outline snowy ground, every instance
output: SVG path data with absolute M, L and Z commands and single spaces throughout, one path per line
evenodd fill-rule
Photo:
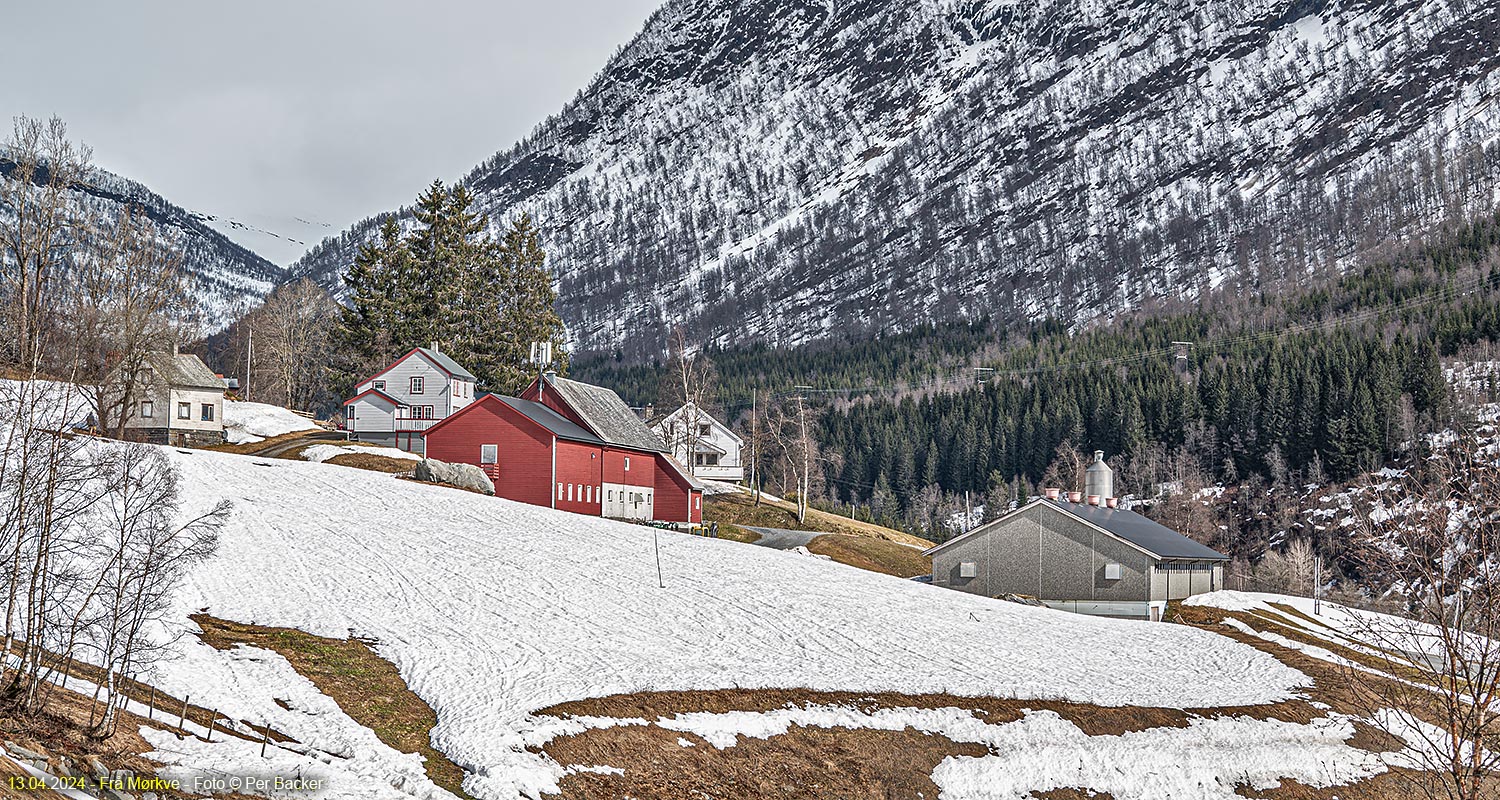
M 233 401 L 225 399 L 224 404 L 224 421 L 227 441 L 231 444 L 242 444 L 258 442 L 273 437 L 304 430 L 316 430 L 320 427 L 312 420 L 281 407 L 262 403 Z
M 993 601 L 792 554 L 601 520 L 326 465 L 213 453 L 168 451 L 182 470 L 191 514 L 224 497 L 236 505 L 217 557 L 194 572 L 176 600 L 175 625 L 190 630 L 187 614 L 199 610 L 236 621 L 299 628 L 319 635 L 369 637 L 440 717 L 433 744 L 471 773 L 465 789 L 482 798 L 510 798 L 554 787 L 562 768 L 522 748 L 557 736 L 557 719 L 533 717 L 530 712 L 568 700 L 637 691 L 773 687 L 1065 699 L 1109 705 L 1196 707 L 1265 703 L 1294 696 L 1310 680 L 1266 654 L 1215 634 L 1181 626 L 1105 620 Z M 392 752 L 326 703 L 277 655 L 263 651 L 217 652 L 187 636 L 178 644 L 182 657 L 162 667 L 161 688 L 246 720 L 265 720 L 303 742 L 309 754 L 278 753 L 278 766 L 303 765 L 370 783 L 361 796 L 444 796 L 414 766 L 414 757 Z M 174 741 L 157 743 L 182 768 L 230 769 L 253 762 L 250 743 L 225 742 L 184 748 Z M 666 587 L 659 588 L 652 540 L 658 539 Z
M 301 456 L 304 460 L 321 463 L 342 455 L 370 455 L 414 461 L 420 461 L 423 457 L 397 448 L 349 445 L 319 444 L 308 447 L 301 452 Z

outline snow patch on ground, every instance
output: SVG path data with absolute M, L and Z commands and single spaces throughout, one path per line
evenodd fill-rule
M 165 451 L 183 472 L 187 514 L 227 498 L 235 506 L 216 557 L 193 571 L 174 602 L 182 657 L 163 666 L 162 689 L 246 719 L 277 718 L 270 692 L 294 692 L 291 675 L 271 673 L 242 656 L 206 651 L 194 640 L 188 614 L 200 610 L 232 620 L 298 628 L 321 636 L 368 638 L 439 716 L 432 743 L 471 772 L 464 788 L 478 797 L 512 798 L 554 789 L 563 768 L 525 747 L 554 735 L 555 719 L 532 716 L 534 711 L 566 701 L 617 693 L 724 688 L 793 687 L 822 691 L 884 691 L 1071 700 L 1108 705 L 1200 707 L 1265 703 L 1290 698 L 1311 682 L 1305 675 L 1250 647 L 1204 630 L 1081 616 L 948 592 L 799 555 L 652 529 L 297 461 L 266 462 L 223 453 Z M 366 747 L 347 730 L 308 727 L 299 740 L 326 753 Z M 368 749 L 368 771 L 384 783 L 407 774 L 407 757 Z M 175 755 L 181 767 L 224 767 L 225 751 L 207 745 Z M 659 586 L 654 539 L 658 539 L 665 589 Z
M 420 461 L 423 457 L 396 448 L 325 444 L 317 444 L 303 449 L 300 456 L 305 460 L 320 463 L 324 462 L 342 455 L 370 455 L 414 461 Z
M 281 407 L 262 403 L 235 401 L 225 399 L 223 412 L 226 438 L 230 444 L 254 443 L 273 437 L 304 430 L 316 430 L 320 427 L 312 420 Z

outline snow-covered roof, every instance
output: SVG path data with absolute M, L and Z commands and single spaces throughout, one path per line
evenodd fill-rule
M 556 391 L 570 408 L 581 417 L 587 427 L 607 443 L 643 450 L 666 452 L 665 444 L 615 392 L 606 388 L 551 375 L 543 377 L 545 391 Z

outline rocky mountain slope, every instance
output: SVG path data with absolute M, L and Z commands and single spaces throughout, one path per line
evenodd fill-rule
M 197 300 L 200 317 L 206 332 L 216 332 L 264 298 L 275 286 L 288 277 L 285 270 L 228 238 L 210 225 L 214 218 L 178 207 L 140 183 L 97 168 L 92 171 L 88 186 L 76 191 L 77 202 L 111 219 L 127 206 L 139 207 L 157 228 L 182 254 L 184 266 L 192 282 L 192 295 Z M 8 176 L 14 165 L 0 158 L 0 177 Z
M 1500 163 L 1500 110 L 1496 106 L 1500 5 L 1469 0 L 1142 0 L 1116 4 L 1070 0 L 670 0 L 574 100 L 522 142 L 490 158 L 465 178 L 496 223 L 523 210 L 539 218 L 560 283 L 562 312 L 579 349 L 659 353 L 668 325 L 680 323 L 718 344 L 758 340 L 782 345 L 956 317 L 1087 320 L 1161 297 L 1191 298 L 1209 290 L 1257 290 L 1339 267 L 1357 253 L 1407 239 L 1495 205 Z M 291 269 L 331 286 L 379 220 L 368 220 L 315 247 Z

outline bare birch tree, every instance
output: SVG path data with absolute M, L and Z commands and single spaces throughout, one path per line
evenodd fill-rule
M 68 140 L 66 125 L 57 116 L 45 121 L 17 116 L 11 134 L 0 150 L 0 300 L 4 305 L 5 323 L 13 337 L 2 343 L 4 359 L 15 364 L 38 365 L 57 314 L 58 283 L 65 276 L 68 251 L 86 236 L 88 226 L 73 191 L 90 178 L 91 149 Z
M 1409 774 L 1414 790 L 1427 797 L 1466 800 L 1495 797 L 1500 790 L 1500 611 L 1500 466 L 1480 441 L 1468 436 L 1411 467 L 1404 478 L 1380 493 L 1375 503 L 1361 515 L 1359 551 L 1366 571 L 1392 586 L 1405 602 L 1400 616 L 1358 615 L 1353 634 L 1367 645 L 1385 678 L 1355 667 L 1348 670 L 1350 684 L 1379 712 L 1374 719 L 1381 727 L 1407 741 L 1416 771 Z
M 703 438 L 702 427 L 709 423 L 708 408 L 713 404 L 717 379 L 716 369 L 708 357 L 688 343 L 685 329 L 679 325 L 673 331 L 669 344 L 669 368 L 658 391 L 658 402 L 665 410 L 682 409 L 682 413 L 668 426 L 666 435 L 668 447 L 675 453 L 684 453 L 687 468 L 691 474 L 696 474 L 699 444 Z
M 247 335 L 252 328 L 256 333 L 249 374 L 261 399 L 278 402 L 290 408 L 311 410 L 327 399 L 328 386 L 332 381 L 329 366 L 335 328 L 339 317 L 338 305 L 327 291 L 310 280 L 304 279 L 299 282 L 278 287 L 263 304 L 244 318 L 239 328 Z M 245 342 L 238 340 L 232 344 L 235 352 L 250 351 Z

